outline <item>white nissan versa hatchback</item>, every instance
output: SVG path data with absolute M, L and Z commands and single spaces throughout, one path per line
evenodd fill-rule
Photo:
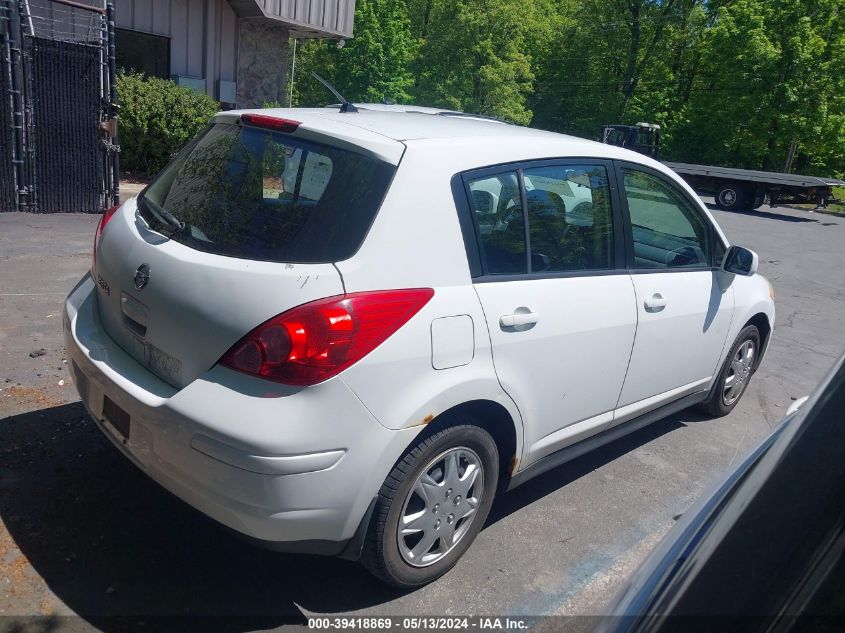
M 129 459 L 167 489 L 222 524 L 276 549 L 355 557 L 382 580 L 407 588 L 432 581 L 454 565 L 482 528 L 496 494 L 634 429 L 698 402 L 713 416 L 728 414 L 742 395 L 770 340 L 774 320 L 773 289 L 757 271 L 757 255 L 729 243 L 693 191 L 662 164 L 626 150 L 566 136 L 450 113 L 359 106 L 358 112 L 318 109 L 222 112 L 139 196 L 104 214 L 96 231 L 93 267 L 68 295 L 64 317 L 66 343 L 79 395 L 105 434 Z

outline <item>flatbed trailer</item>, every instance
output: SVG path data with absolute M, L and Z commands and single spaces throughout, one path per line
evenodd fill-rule
M 829 202 L 835 200 L 833 188 L 845 186 L 845 182 L 840 179 L 741 169 L 673 162 L 663 163 L 680 175 L 695 191 L 714 195 L 716 204 L 722 209 L 735 210 L 750 208 L 757 209 L 768 199 L 770 205 L 796 203 L 801 204 L 814 203 L 817 209 L 826 208 Z M 602 126 L 599 140 L 603 143 L 628 148 L 659 160 L 660 138 L 660 125 L 642 122 L 635 125 L 609 124 Z
M 845 181 L 837 179 L 763 171 L 739 169 L 671 162 L 664 163 L 688 182 L 692 188 L 698 192 L 712 194 L 717 205 L 721 208 L 731 210 L 748 208 L 757 209 L 768 199 L 770 206 L 781 204 L 797 203 L 801 204 L 814 203 L 817 209 L 825 208 L 834 199 L 833 188 L 845 186 Z

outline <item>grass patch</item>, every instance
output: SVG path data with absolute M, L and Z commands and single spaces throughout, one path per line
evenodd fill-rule
M 828 208 L 833 211 L 841 213 L 845 213 L 845 187 L 834 187 L 833 189 L 834 197 L 836 198 L 836 202 L 830 203 Z

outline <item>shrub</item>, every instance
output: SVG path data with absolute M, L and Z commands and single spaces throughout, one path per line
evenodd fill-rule
M 164 167 L 177 151 L 204 128 L 219 108 L 218 103 L 210 97 L 187 88 L 178 86 L 172 81 L 136 74 L 118 74 L 116 86 L 120 106 L 119 117 L 120 162 L 123 169 L 140 171 L 152 176 Z

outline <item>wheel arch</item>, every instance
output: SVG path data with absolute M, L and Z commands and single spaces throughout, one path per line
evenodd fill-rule
M 769 316 L 763 312 L 758 312 L 747 320 L 741 329 L 751 325 L 756 326 L 761 336 L 761 351 L 757 356 L 754 365 L 754 371 L 758 368 L 765 352 L 768 348 L 768 344 L 772 333 L 772 324 L 770 323 Z
M 512 475 L 518 467 L 520 461 L 522 444 L 521 427 L 507 408 L 500 403 L 489 399 L 476 399 L 457 404 L 445 410 L 432 419 L 426 426 L 426 433 L 432 433 L 470 420 L 492 436 L 499 453 L 500 489 L 506 487 Z M 416 443 L 419 439 L 418 435 L 412 442 Z

